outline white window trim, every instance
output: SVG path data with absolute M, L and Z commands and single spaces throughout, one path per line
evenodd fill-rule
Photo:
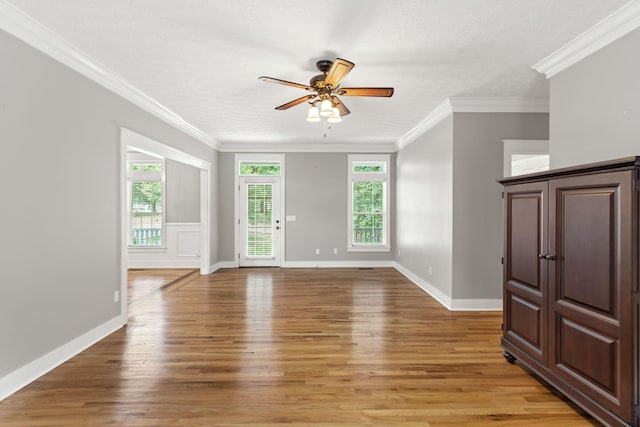
M 348 157 L 348 212 L 347 227 L 348 231 L 347 236 L 347 252 L 388 252 L 391 250 L 390 239 L 390 202 L 391 181 L 390 166 L 391 156 L 387 154 L 350 154 Z M 354 245 L 353 242 L 353 184 L 354 181 L 378 181 L 385 182 L 384 201 L 383 212 L 385 220 L 383 233 L 384 237 L 384 244 L 380 245 Z M 384 173 L 353 173 L 353 167 L 354 163 L 368 163 L 366 162 L 381 163 L 385 163 L 385 169 Z
M 162 241 L 161 245 L 130 245 L 131 238 L 129 225 L 127 225 L 127 244 L 128 250 L 136 252 L 165 252 L 167 248 L 166 245 L 166 163 L 164 158 L 140 153 L 127 153 L 127 221 L 131 221 L 131 184 L 136 181 L 148 181 L 161 180 L 162 202 L 162 213 L 161 211 L 162 224 L 161 231 Z M 132 171 L 132 164 L 144 162 L 145 161 L 161 163 L 161 171 Z
M 512 176 L 512 155 L 519 154 L 549 154 L 549 140 L 523 140 L 503 139 L 503 173 L 506 178 Z

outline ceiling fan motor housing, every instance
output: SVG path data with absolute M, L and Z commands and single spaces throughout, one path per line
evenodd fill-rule
M 324 87 L 324 83 L 326 76 L 326 74 L 318 74 L 310 79 L 310 84 L 313 88 L 318 89 Z
M 333 61 L 327 60 L 320 60 L 316 62 L 317 69 L 324 73 L 328 73 L 331 68 L 333 64 Z

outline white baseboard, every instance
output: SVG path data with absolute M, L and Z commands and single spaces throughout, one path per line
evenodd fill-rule
M 453 299 L 437 288 L 412 272 L 412 271 L 398 263 L 394 262 L 394 268 L 419 287 L 435 299 L 446 308 L 451 311 L 501 311 L 503 304 L 502 299 Z
M 452 305 L 450 310 L 455 311 L 503 311 L 503 299 L 452 299 Z
M 149 268 L 147 269 L 158 268 L 200 268 L 199 261 L 188 260 L 184 261 L 170 260 L 171 261 L 157 260 L 146 260 L 134 261 L 130 260 L 127 264 L 128 268 L 138 269 L 142 269 Z
M 394 261 L 286 261 L 282 263 L 282 268 L 371 268 L 394 267 Z
M 221 261 L 210 266 L 210 273 L 214 273 L 216 271 L 220 269 L 227 268 L 238 268 L 238 264 L 236 262 L 230 261 Z
M 410 270 L 397 262 L 394 263 L 394 268 L 402 274 L 408 279 L 424 291 L 435 299 L 441 304 L 448 309 L 451 310 L 452 302 L 451 298 L 443 292 L 437 288 L 415 274 Z
M 97 342 L 119 329 L 127 322 L 121 316 L 117 316 L 67 343 L 14 371 L 0 379 L 0 401 L 11 395 L 78 354 Z

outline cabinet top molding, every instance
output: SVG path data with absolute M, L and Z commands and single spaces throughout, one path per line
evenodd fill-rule
M 603 171 L 628 170 L 640 168 L 640 156 L 632 156 L 623 158 L 616 159 L 570 167 L 554 169 L 542 172 L 503 178 L 497 181 L 502 184 L 510 184 L 530 182 L 546 180 L 553 177 L 558 177 L 566 175 L 587 174 Z

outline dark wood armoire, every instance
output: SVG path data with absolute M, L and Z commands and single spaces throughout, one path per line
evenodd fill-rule
M 639 400 L 639 334 L 640 182 L 640 156 L 503 179 L 504 219 L 503 299 L 504 309 L 503 335 L 501 342 L 506 359 L 512 363 L 517 361 L 538 375 L 606 425 L 640 427 L 638 408 Z

